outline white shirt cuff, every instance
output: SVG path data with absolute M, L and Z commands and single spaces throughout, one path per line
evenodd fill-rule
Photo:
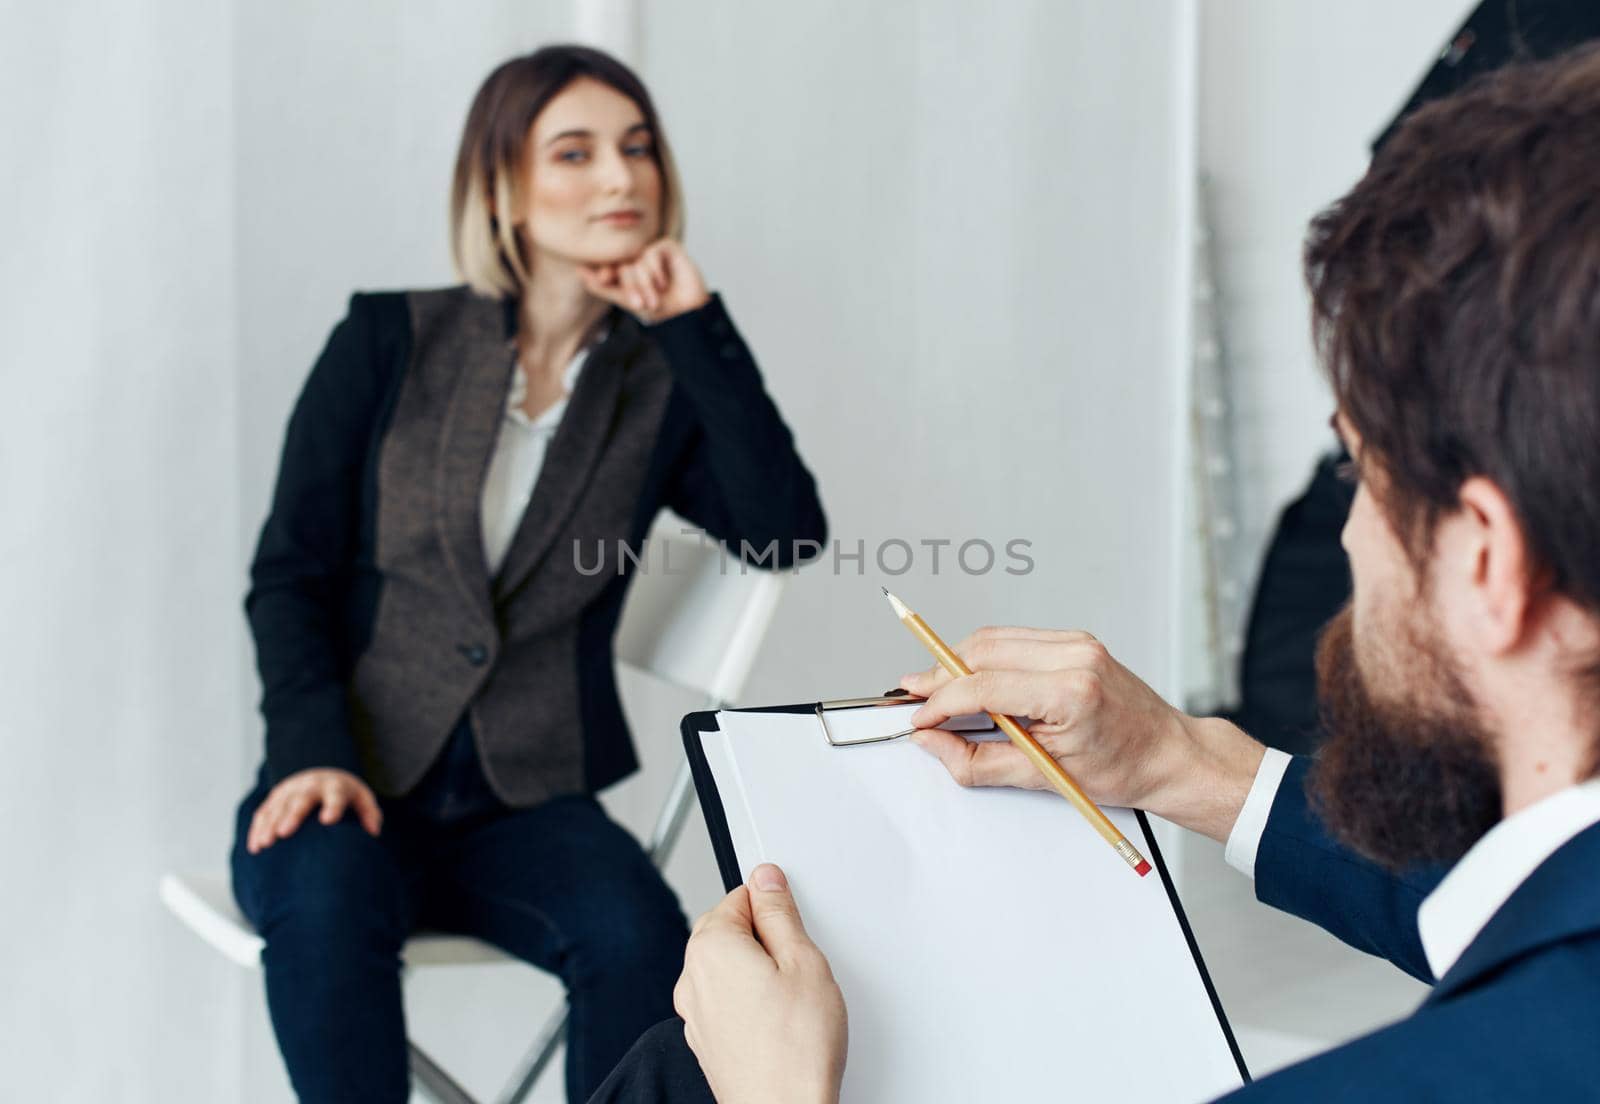
M 1268 822 L 1275 797 L 1292 756 L 1280 750 L 1267 747 L 1246 799 L 1226 842 L 1225 859 L 1228 864 L 1253 879 L 1258 848 Z

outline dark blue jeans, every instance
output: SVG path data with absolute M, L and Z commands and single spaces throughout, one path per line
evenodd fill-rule
M 264 938 L 263 966 L 271 1020 L 295 1090 L 306 1104 L 407 1101 L 408 1069 L 400 983 L 400 952 L 406 937 L 419 928 L 474 935 L 564 980 L 570 1005 L 565 1079 L 569 1101 L 585 1101 L 645 1029 L 672 1014 L 671 994 L 682 965 L 687 926 L 677 901 L 637 842 L 588 796 L 561 797 L 527 810 L 510 810 L 494 799 L 478 768 L 465 721 L 426 779 L 405 798 L 385 801 L 382 836 L 370 837 L 352 814 L 332 826 L 321 825 L 314 811 L 293 835 L 252 856 L 243 849 L 249 822 L 268 789 L 260 782 L 239 806 L 232 860 L 234 891 L 241 908 Z

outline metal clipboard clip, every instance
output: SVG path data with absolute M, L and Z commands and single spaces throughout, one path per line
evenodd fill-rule
M 909 735 L 917 729 L 911 728 L 889 734 L 851 739 L 837 739 L 827 723 L 826 713 L 912 704 L 921 701 L 902 688 L 876 697 L 845 699 L 817 702 L 815 712 L 828 744 L 834 747 L 847 747 L 886 742 Z

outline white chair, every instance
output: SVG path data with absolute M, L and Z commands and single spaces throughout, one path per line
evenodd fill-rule
M 705 708 L 718 709 L 735 701 L 743 688 L 788 576 L 743 566 L 710 541 L 686 540 L 664 523 L 651 535 L 649 556 L 633 582 L 614 645 L 618 662 L 705 696 Z M 227 875 L 215 872 L 164 874 L 158 892 L 168 909 L 216 950 L 245 968 L 258 968 L 263 942 L 235 906 Z M 470 937 L 421 932 L 408 941 L 402 954 L 407 968 L 516 961 L 495 948 Z M 519 1104 L 529 1095 L 565 1037 L 566 1011 L 563 1005 L 551 1015 L 495 1101 L 499 1104 Z M 689 810 L 694 791 L 687 762 L 682 762 L 645 847 L 658 868 L 666 865 Z M 475 1104 L 472 1096 L 413 1042 L 408 1048 L 415 1087 L 440 1104 Z M 675 731 L 645 737 L 676 739 Z

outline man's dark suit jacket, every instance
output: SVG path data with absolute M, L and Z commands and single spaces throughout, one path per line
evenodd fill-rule
M 1417 907 L 1439 881 L 1436 873 L 1397 878 L 1331 840 L 1308 804 L 1303 782 L 1311 761 L 1297 757 L 1283 779 L 1257 853 L 1255 876 L 1259 900 L 1311 921 L 1361 950 L 1387 958 L 1404 971 L 1435 986 L 1422 1005 L 1406 1019 L 1316 1057 L 1267 1076 L 1222 1099 L 1228 1104 L 1543 1104 L 1600 1099 L 1600 877 L 1600 825 L 1578 834 L 1536 869 L 1497 912 L 1442 979 L 1431 978 L 1418 932 Z M 648 1031 L 590 1102 L 707 1102 L 712 1097 L 674 1019 Z M 1161 1040 L 1151 1040 L 1151 1057 L 1159 1058 Z M 973 1061 L 999 1060 L 993 1056 L 973 1055 Z
M 650 328 L 614 311 L 608 335 L 589 355 L 544 460 L 533 494 L 497 575 L 489 576 L 479 518 L 483 481 L 502 421 L 514 364 L 515 306 L 452 287 L 437 291 L 355 295 L 312 372 L 290 420 L 274 501 L 260 538 L 246 604 L 262 677 L 268 778 L 272 783 L 306 767 L 339 767 L 363 775 L 381 795 L 403 795 L 419 781 L 466 712 L 485 776 L 503 802 L 521 808 L 562 793 L 598 791 L 637 765 L 613 681 L 612 637 L 634 567 L 618 542 L 638 548 L 659 511 L 667 506 L 740 552 L 746 541 L 770 568 L 794 563 L 796 541 L 823 542 L 826 524 L 814 483 L 720 300 Z
M 1501 1104 L 1518 1101 L 1600 1100 L 1600 878 L 1600 825 L 1585 830 L 1556 851 L 1519 887 L 1442 978 L 1432 979 L 1417 930 L 1417 907 L 1438 882 L 1438 874 L 1395 877 L 1331 840 L 1308 805 L 1303 782 L 1311 761 L 1297 757 L 1283 780 L 1256 857 L 1256 890 L 1259 900 L 1316 923 L 1352 945 L 1386 959 L 1435 988 L 1412 1016 L 1327 1053 L 1274 1074 L 1225 1099 L 1242 1104 L 1304 1102 Z

